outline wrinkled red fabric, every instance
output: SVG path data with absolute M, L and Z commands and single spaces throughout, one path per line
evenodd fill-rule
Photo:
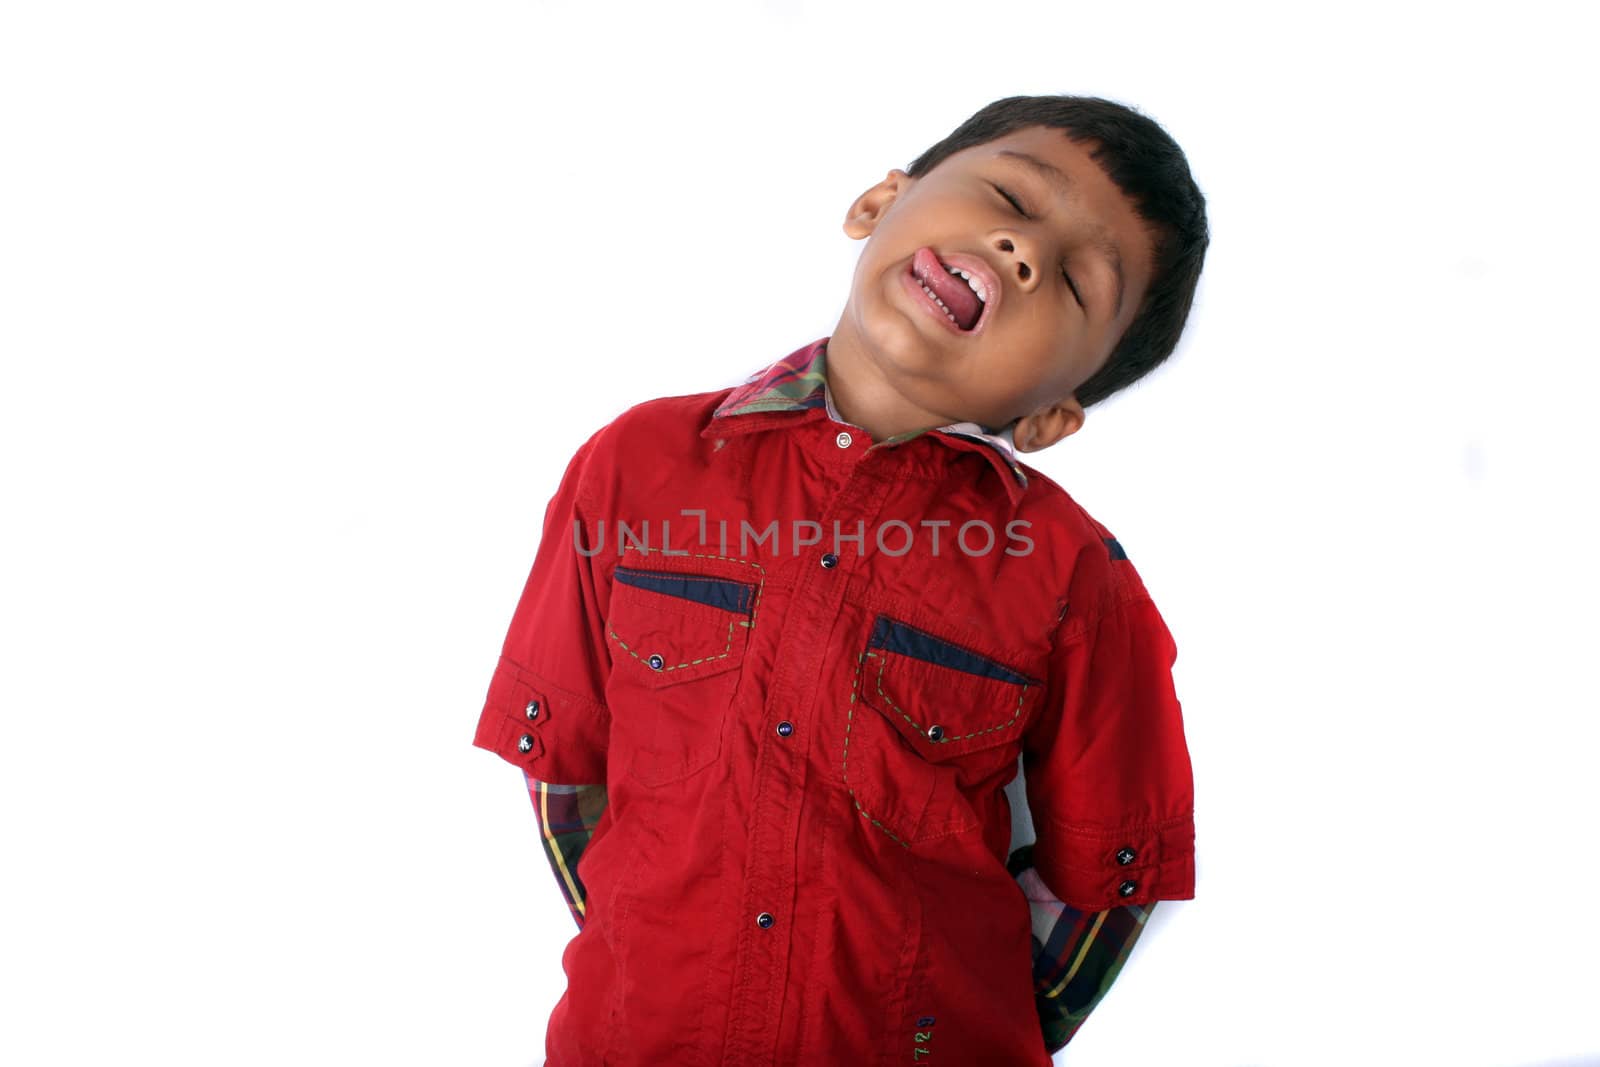
M 610 801 L 576 870 L 588 893 L 587 919 L 562 956 L 569 985 L 548 1022 L 549 1065 L 1049 1064 L 1033 1006 L 1028 903 L 1005 867 L 1011 830 L 1005 787 L 1023 757 L 1038 872 L 1059 898 L 1082 910 L 1194 896 L 1193 788 L 1180 706 L 1172 682 L 1176 645 L 1121 543 L 1055 483 L 982 442 L 938 430 L 888 445 L 830 416 L 821 390 L 779 410 L 738 410 L 814 364 L 827 339 L 797 351 L 740 387 L 642 402 L 596 432 L 577 450 L 546 513 L 544 533 L 494 673 L 474 741 L 546 783 L 606 783 Z M 759 532 L 777 519 L 779 537 L 741 544 L 740 522 Z M 647 540 L 618 544 L 618 520 Z

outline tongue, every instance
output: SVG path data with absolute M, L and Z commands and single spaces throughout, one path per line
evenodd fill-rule
M 970 330 L 980 316 L 982 304 L 965 280 L 948 272 L 930 249 L 922 247 L 914 254 L 912 269 L 915 276 L 933 291 L 955 316 L 961 329 Z

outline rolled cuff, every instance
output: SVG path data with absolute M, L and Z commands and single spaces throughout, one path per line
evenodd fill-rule
M 609 713 L 604 704 L 561 687 L 502 655 L 492 678 L 473 741 L 474 745 L 494 753 L 539 781 L 559 783 L 605 783 Z
M 1060 900 L 1080 910 L 1098 911 L 1121 905 L 1152 903 L 1157 900 L 1185 900 L 1194 898 L 1195 823 L 1191 813 L 1158 822 L 1105 829 L 1035 821 L 1039 837 L 1033 853 L 1035 868 Z

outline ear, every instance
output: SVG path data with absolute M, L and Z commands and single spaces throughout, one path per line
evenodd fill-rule
M 1078 431 L 1086 419 L 1086 413 L 1073 395 L 1018 419 L 1013 432 L 1013 442 L 1018 452 L 1033 452 L 1041 450 Z
M 863 239 L 871 233 L 894 200 L 915 182 L 903 170 L 895 169 L 889 172 L 885 179 L 868 189 L 851 204 L 844 222 L 844 232 L 853 239 Z

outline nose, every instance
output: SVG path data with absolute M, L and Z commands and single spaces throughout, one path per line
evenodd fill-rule
M 1037 283 L 1032 280 L 1036 274 L 1028 261 L 1034 257 L 1031 251 L 1020 251 L 1016 240 L 1010 237 L 1000 237 L 997 245 L 1000 251 L 1006 254 L 1008 266 L 1015 272 L 1018 283 L 1023 289 L 1030 289 Z

